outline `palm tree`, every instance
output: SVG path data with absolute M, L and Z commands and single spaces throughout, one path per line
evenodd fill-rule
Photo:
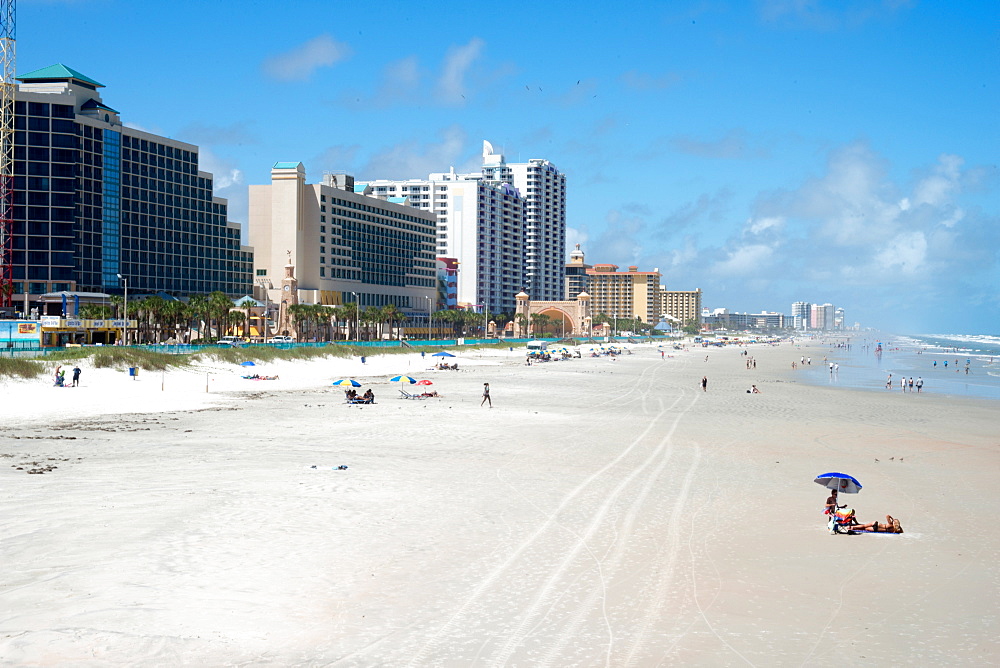
M 224 335 L 223 329 L 228 323 L 228 315 L 233 306 L 232 300 L 220 291 L 214 291 L 208 296 L 209 308 L 209 312 L 216 322 L 216 337 L 220 337 Z
M 79 317 L 83 319 L 110 319 L 111 315 L 111 309 L 107 306 L 95 304 L 85 304 L 80 307 L 79 313 Z
M 250 297 L 246 297 L 237 305 L 246 309 L 246 316 L 244 332 L 244 336 L 249 340 L 251 333 L 250 329 L 252 309 L 257 306 L 257 301 Z
M 540 337 L 544 332 L 544 328 L 550 319 L 547 315 L 535 313 L 530 315 L 530 319 L 532 324 L 532 334 L 537 337 Z
M 372 325 L 376 325 L 381 322 L 381 315 L 379 307 L 369 306 L 361 313 L 361 321 L 365 326 L 366 333 L 370 341 L 372 337 L 370 329 Z M 378 332 L 377 327 L 375 332 Z
M 199 333 L 199 338 L 202 340 L 207 339 L 211 331 L 206 331 L 210 324 L 211 305 L 206 295 L 195 294 L 190 297 L 188 303 L 188 312 L 189 320 L 196 320 Z M 189 343 L 191 338 L 189 331 L 188 338 Z
M 517 322 L 521 329 L 522 334 L 527 334 L 528 330 L 529 318 L 522 313 L 520 313 L 515 316 L 516 323 Z
M 158 295 L 152 295 L 140 301 L 141 308 L 144 315 L 144 319 L 147 324 L 147 340 L 154 339 L 154 342 L 159 343 L 161 339 L 166 301 Z M 149 329 L 155 329 L 155 336 L 148 336 Z
M 169 323 L 170 333 L 169 339 L 177 340 L 179 336 L 179 326 L 184 322 L 187 309 L 185 304 L 179 300 L 175 299 L 166 301 L 163 312 L 164 322 Z
M 380 317 L 383 322 L 389 325 L 391 334 L 394 323 L 401 321 L 404 317 L 396 305 L 391 303 L 383 306 L 380 310 Z
M 227 312 L 226 319 L 227 325 L 226 329 L 227 333 L 231 331 L 235 333 L 238 332 L 238 327 L 244 324 L 244 316 L 242 312 L 233 310 Z

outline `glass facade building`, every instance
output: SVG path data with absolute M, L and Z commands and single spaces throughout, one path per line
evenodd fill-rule
M 212 175 L 198 170 L 198 147 L 123 126 L 117 111 L 103 103 L 97 90 L 103 85 L 61 64 L 20 76 L 15 99 L 14 184 L 11 265 L 14 287 L 13 303 L 61 290 L 121 293 L 123 275 L 136 294 L 164 292 L 179 296 L 220 290 L 235 297 L 250 291 L 253 253 L 241 245 L 240 226 L 227 221 L 227 201 L 213 196 Z

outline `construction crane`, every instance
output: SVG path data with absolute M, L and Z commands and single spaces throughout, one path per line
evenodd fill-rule
M 0 77 L 0 151 L 0 307 L 12 306 L 13 278 L 11 260 L 14 189 L 14 126 L 16 82 L 15 78 L 16 46 L 16 32 L 15 28 L 16 0 L 0 0 Z

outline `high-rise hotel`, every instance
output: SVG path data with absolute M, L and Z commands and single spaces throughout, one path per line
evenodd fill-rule
M 508 163 L 487 140 L 483 142 L 483 164 L 480 172 L 458 174 L 454 171 L 432 174 L 426 179 L 394 180 L 375 180 L 368 182 L 374 196 L 384 199 L 403 196 L 409 205 L 434 213 L 437 219 L 437 253 L 439 257 L 456 259 L 458 263 L 457 298 L 459 303 L 492 313 L 513 312 L 516 306 L 514 296 L 523 289 L 534 300 L 562 300 L 564 291 L 566 208 L 566 178 L 549 160 L 533 159 L 525 163 Z
M 104 103 L 98 90 L 104 85 L 64 65 L 54 65 L 19 76 L 15 99 L 14 200 L 10 258 L 15 305 L 53 291 L 122 292 L 125 278 L 130 292 L 147 293 L 162 291 L 176 295 L 222 291 L 235 297 L 250 290 L 252 251 L 242 246 L 240 225 L 227 221 L 227 201 L 213 196 L 213 175 L 199 170 L 198 147 L 124 126 L 118 111 Z
M 400 197 L 385 201 L 373 197 L 369 186 L 355 183 L 353 176 L 342 174 L 325 174 L 321 183 L 307 184 L 305 167 L 299 162 L 278 162 L 272 166 L 270 184 L 250 186 L 249 235 L 254 249 L 255 279 L 268 290 L 268 297 L 275 302 L 284 301 L 285 295 L 278 294 L 287 267 L 294 269 L 300 303 L 335 305 L 353 302 L 364 308 L 394 305 L 413 321 L 423 319 L 435 307 L 437 291 L 436 261 L 434 252 L 436 220 L 433 214 L 405 205 Z

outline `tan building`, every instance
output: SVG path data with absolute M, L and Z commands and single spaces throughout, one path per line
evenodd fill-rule
M 698 322 L 701 316 L 702 304 L 702 296 L 700 288 L 692 291 L 669 291 L 661 288 L 660 294 L 661 298 L 660 313 L 666 316 L 667 320 L 673 324 L 682 325 L 691 320 Z
M 352 176 L 327 174 L 320 184 L 306 184 L 304 167 L 299 162 L 279 162 L 271 169 L 271 184 L 250 186 L 249 240 L 254 249 L 254 271 L 258 294 L 262 285 L 268 286 L 268 298 L 275 303 L 284 302 L 287 280 L 286 267 L 294 267 L 298 299 L 301 303 L 334 305 L 355 302 L 363 309 L 393 304 L 413 320 L 426 319 L 429 308 L 436 300 L 435 216 L 398 200 L 384 201 L 371 196 L 371 189 L 363 185 L 356 188 Z
M 619 272 L 616 264 L 596 264 L 586 271 L 589 281 L 589 293 L 592 299 L 592 311 L 596 322 L 599 313 L 608 317 L 629 318 L 636 318 L 647 324 L 657 324 L 661 313 L 660 285 L 661 275 L 657 268 L 648 272 L 640 272 L 637 266 L 630 266 L 626 272 Z

